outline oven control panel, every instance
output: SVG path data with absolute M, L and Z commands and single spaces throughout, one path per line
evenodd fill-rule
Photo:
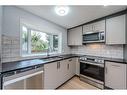
M 104 59 L 100 57 L 97 57 L 93 56 L 95 57 L 91 56 L 82 56 L 81 58 L 80 56 L 80 61 L 83 61 L 96 63 L 101 64 L 102 63 L 103 64 L 104 63 Z

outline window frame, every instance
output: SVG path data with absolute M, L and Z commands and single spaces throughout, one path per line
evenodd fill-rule
M 33 28 L 26 24 L 22 23 L 20 23 L 20 56 L 24 57 L 27 56 L 38 56 L 47 55 L 47 53 L 32 53 L 31 48 L 31 30 L 45 33 L 51 35 L 49 34 L 54 35 L 58 35 L 58 51 L 56 52 L 52 52 L 48 53 L 51 55 L 52 54 L 57 54 L 61 53 L 62 49 L 62 46 L 60 46 L 61 44 L 60 45 L 61 40 L 60 37 L 61 37 L 60 33 L 54 33 L 44 32 L 40 30 Z M 22 28 L 24 25 L 28 30 L 28 44 L 27 49 L 28 47 L 28 53 L 26 54 L 25 55 L 22 51 L 22 31 L 23 33 Z

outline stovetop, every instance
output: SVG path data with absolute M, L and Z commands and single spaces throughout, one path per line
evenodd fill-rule
M 81 56 L 80 59 L 80 61 L 90 62 L 95 63 L 99 63 L 102 64 L 100 63 L 104 64 L 104 58 L 103 57 L 91 56 Z

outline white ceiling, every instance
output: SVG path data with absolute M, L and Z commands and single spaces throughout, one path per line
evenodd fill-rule
M 84 6 L 86 5 L 82 6 L 69 6 L 70 10 L 68 14 L 69 15 L 63 16 L 59 16 L 55 13 L 54 8 L 56 6 L 51 5 L 53 6 L 49 5 L 51 6 L 47 5 L 44 5 L 40 6 L 16 6 L 30 12 L 41 17 L 57 24 L 65 28 L 70 28 L 84 23 L 98 18 L 114 13 L 125 9 L 127 7 L 125 6 Z

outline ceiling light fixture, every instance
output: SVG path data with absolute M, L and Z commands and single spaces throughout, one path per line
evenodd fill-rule
M 106 5 L 105 3 L 104 7 L 108 6 L 110 5 Z
M 55 9 L 56 14 L 60 16 L 64 16 L 68 14 L 69 10 L 69 7 L 65 6 L 56 6 Z

